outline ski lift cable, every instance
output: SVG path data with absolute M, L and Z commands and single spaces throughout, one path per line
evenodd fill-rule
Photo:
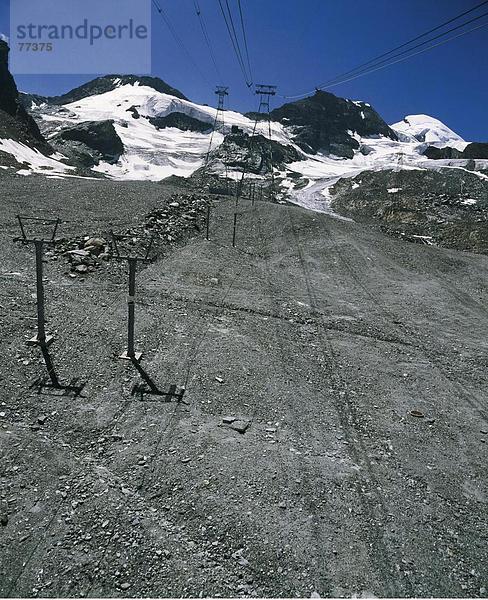
M 325 89 L 330 85 L 334 84 L 340 80 L 341 84 L 345 80 L 350 81 L 351 79 L 346 77 L 354 74 L 368 65 L 373 69 L 376 65 L 372 64 L 383 58 L 395 52 L 400 49 L 405 47 L 433 32 L 438 30 L 485 5 L 488 4 L 488 0 L 485 0 L 471 9 L 460 14 L 446 21 L 434 28 L 417 36 L 401 45 L 396 47 L 391 50 L 380 55 L 350 70 L 345 72 L 340 75 L 309 91 L 294 95 L 285 95 L 280 97 L 288 99 L 298 99 L 303 98 L 313 93 L 319 89 Z M 420 45 L 422 45 L 447 34 L 451 31 L 462 27 L 474 20 L 470 20 L 434 38 L 427 40 Z M 474 21 L 486 15 L 485 14 L 475 18 Z M 411 48 L 405 52 L 410 52 L 413 48 Z M 454 36 L 453 39 L 460 36 Z M 370 69 L 364 69 L 364 71 L 369 70 Z M 395 57 L 390 57 L 389 60 Z

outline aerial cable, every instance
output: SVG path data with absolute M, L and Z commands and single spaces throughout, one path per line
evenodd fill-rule
M 169 30 L 173 37 L 176 43 L 179 47 L 182 52 L 193 65 L 207 85 L 211 85 L 208 79 L 202 71 L 199 66 L 195 61 L 183 42 L 177 33 L 170 20 L 168 16 L 156 0 L 151 0 L 154 6 L 164 21 Z
M 226 13 L 223 5 L 222 0 L 218 0 L 219 4 L 226 26 L 233 47 L 241 70 L 247 87 L 251 88 L 252 84 L 247 75 L 242 55 L 240 48 L 238 39 L 234 37 L 233 32 L 233 28 L 230 20 Z M 228 8 L 228 1 L 227 6 Z M 235 32 L 235 26 L 234 29 Z
M 333 78 L 317 87 L 322 88 L 343 79 L 348 73 L 355 74 L 356 71 L 361 72 L 366 71 L 372 68 L 388 62 L 393 59 L 409 53 L 417 48 L 443 37 L 448 34 L 476 21 L 488 15 L 488 11 L 461 24 L 416 45 L 381 61 L 377 62 L 376 61 L 367 69 L 360 69 L 359 67 L 348 72 L 342 76 Z
M 408 41 L 403 44 L 368 61 L 320 85 L 309 91 L 300 94 L 281 96 L 288 99 L 294 99 L 303 98 L 313 93 L 319 89 L 325 89 L 340 79 L 342 81 L 347 76 L 355 73 L 368 65 L 372 67 L 377 66 L 371 63 L 375 63 L 382 58 L 387 56 L 400 49 L 407 46 L 433 32 L 440 29 L 477 9 L 486 4 L 488 4 L 488 0 L 485 0 L 471 9 L 460 14 L 452 18 L 438 26 Z M 486 15 L 484 14 L 453 28 L 434 38 L 428 40 L 414 47 L 418 47 L 445 35 L 476 20 Z M 461 36 L 455 36 L 449 39 L 454 39 Z M 405 52 L 415 49 L 411 48 Z M 396 57 L 390 57 L 389 60 Z M 432 46 L 437 48 L 437 45 Z M 419 53 L 414 53 L 413 56 Z M 399 54 L 395 56 L 401 56 Z M 351 79 L 347 79 L 349 82 Z
M 241 62 L 245 71 L 245 65 L 243 56 L 242 51 L 233 18 L 231 9 L 229 5 L 229 0 L 225 0 L 229 20 L 234 38 L 236 41 L 237 49 L 238 47 Z M 252 81 L 249 72 L 249 78 L 246 77 L 246 81 L 249 80 L 252 85 Z M 247 75 L 247 70 L 246 73 Z
M 401 62 L 435 48 L 477 30 L 488 26 L 488 21 L 461 33 L 441 41 L 433 45 L 418 51 L 412 54 L 396 60 L 385 65 L 370 69 L 369 71 L 363 72 L 349 78 L 332 84 L 322 89 L 329 89 L 336 86 L 350 81 L 388 67 Z
M 253 78 L 251 65 L 247 38 L 241 2 L 241 0 L 238 0 L 238 5 L 241 25 L 245 47 L 247 62 L 250 77 L 251 83 L 253 80 Z M 488 0 L 485 1 L 488 2 Z
M 194 0 L 194 4 L 197 16 L 199 20 L 203 35 L 211 57 L 218 79 L 222 84 L 223 79 L 217 63 L 215 55 L 210 39 L 203 15 L 198 0 Z
M 340 76 L 341 78 L 367 66 L 409 45 L 457 20 L 466 15 L 476 10 L 482 6 L 488 4 L 488 0 L 484 0 L 484 1 L 472 8 L 427 31 L 408 41 L 364 63 L 353 69 L 344 73 Z M 333 82 L 330 80 L 321 85 L 326 85 Z M 338 79 L 337 76 L 334 80 Z M 466 24 L 472 21 L 468 21 Z

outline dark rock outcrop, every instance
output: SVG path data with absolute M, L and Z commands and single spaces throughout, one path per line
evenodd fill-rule
M 217 150 L 212 153 L 212 158 L 224 161 L 228 167 L 241 169 L 245 169 L 251 173 L 263 175 L 272 171 L 273 167 L 280 167 L 287 163 L 301 160 L 301 156 L 293 146 L 286 146 L 275 141 L 271 141 L 262 135 L 250 136 L 244 133 L 231 133 L 226 136 L 223 143 Z
M 9 48 L 6 42 L 0 40 L 0 137 L 20 142 L 37 149 L 46 154 L 51 154 L 52 150 L 45 140 L 33 118 L 29 115 L 20 101 L 17 87 L 13 78 L 9 70 L 8 62 Z
M 359 149 L 359 143 L 347 131 L 357 132 L 361 136 L 385 136 L 395 140 L 398 138 L 395 133 L 370 105 L 362 102 L 357 102 L 337 97 L 333 94 L 321 91 L 317 91 L 313 96 L 294 102 L 286 104 L 271 112 L 271 119 L 291 128 L 294 140 L 303 150 L 310 153 L 323 152 L 347 158 L 352 158 L 355 150 Z M 253 117 L 252 113 L 247 116 Z
M 463 158 L 470 159 L 488 159 L 488 143 L 474 142 L 467 145 L 463 152 Z
M 170 127 L 177 128 L 183 131 L 208 132 L 213 128 L 211 124 L 204 122 L 180 112 L 174 112 L 164 117 L 149 117 L 148 121 L 158 129 L 161 129 Z
M 438 148 L 433 146 L 429 146 L 423 153 L 423 155 L 430 159 L 438 160 L 439 159 L 455 159 L 462 158 L 463 152 L 454 148 L 450 147 Z
M 69 128 L 65 129 L 51 138 L 51 142 L 60 152 L 79 163 L 85 167 L 90 167 L 96 165 L 102 160 L 109 163 L 113 163 L 117 162 L 124 151 L 124 146 L 113 125 L 113 121 L 107 120 L 98 122 L 85 122 Z
M 443 159 L 488 159 L 488 143 L 473 142 L 467 145 L 463 151 L 451 147 L 439 148 L 430 145 L 422 154 L 428 158 L 436 160 Z

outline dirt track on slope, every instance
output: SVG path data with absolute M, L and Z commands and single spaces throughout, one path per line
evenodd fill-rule
M 49 331 L 57 334 L 52 354 L 64 380 L 77 375 L 88 382 L 81 399 L 36 394 L 27 387 L 43 371 L 37 351 L 26 349 L 24 341 L 32 336 L 35 312 L 32 250 L 12 244 L 15 213 L 37 203 L 69 220 L 62 233 L 83 233 L 108 219 L 137 220 L 167 192 L 162 185 L 58 182 L 52 192 L 34 179 L 3 185 L 1 246 L 0 515 L 9 519 L 0 529 L 0 596 L 311 596 L 486 596 L 488 474 L 487 469 L 487 257 L 404 243 L 362 226 L 288 206 L 242 203 L 236 250 L 231 247 L 233 202 L 221 203 L 213 216 L 211 242 L 197 237 L 140 271 L 138 278 L 137 347 L 144 351 L 143 365 L 161 387 L 187 383 L 186 404 L 141 401 L 129 394 L 138 377 L 131 365 L 116 359 L 125 346 L 126 284 L 123 269 L 106 266 L 84 281 L 69 279 L 63 260 L 46 265 Z M 251 422 L 244 435 L 222 422 L 225 416 Z

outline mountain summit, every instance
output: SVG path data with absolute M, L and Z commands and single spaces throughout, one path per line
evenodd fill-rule
M 414 141 L 423 142 L 433 146 L 442 147 L 449 146 L 462 151 L 468 143 L 465 140 L 439 120 L 428 115 L 422 114 L 417 115 L 408 115 L 401 121 L 391 126 L 398 136 L 405 141 Z
M 304 151 L 313 153 L 322 152 L 348 158 L 352 158 L 359 145 L 356 137 L 381 136 L 396 140 L 396 134 L 368 103 L 341 98 L 325 91 L 318 91 L 312 96 L 292 103 L 288 103 L 272 111 L 271 118 L 285 126 L 292 127 L 294 140 Z
M 126 85 L 141 86 L 150 88 L 160 93 L 170 95 L 179 99 L 188 100 L 183 93 L 169 85 L 161 79 L 156 77 L 129 75 L 107 75 L 90 81 L 76 88 L 65 94 L 58 96 L 49 97 L 27 94 L 21 94 L 22 103 L 28 110 L 34 105 L 38 105 L 44 103 L 55 105 L 63 105 L 78 101 L 92 96 L 99 95 L 109 92 Z

